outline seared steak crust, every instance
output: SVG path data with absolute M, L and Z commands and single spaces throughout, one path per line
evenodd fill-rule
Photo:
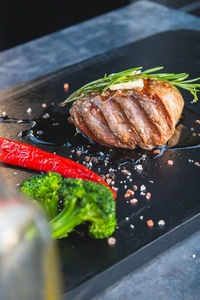
M 165 82 L 148 79 L 144 81 L 144 89 L 138 89 L 111 91 L 110 90 L 105 93 L 99 94 L 89 94 L 85 97 L 74 102 L 70 110 L 70 116 L 69 121 L 73 123 L 81 131 L 92 140 L 98 143 L 111 147 L 118 147 L 134 149 L 137 144 L 140 148 L 151 150 L 156 146 L 160 146 L 165 144 L 173 134 L 175 130 L 175 126 L 181 115 L 184 104 L 183 98 L 176 88 Z

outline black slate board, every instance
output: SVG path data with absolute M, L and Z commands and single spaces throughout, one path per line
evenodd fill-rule
M 110 168 L 116 169 L 116 184 L 119 188 L 117 204 L 117 213 L 119 229 L 114 234 L 117 240 L 116 245 L 112 247 L 108 245 L 107 240 L 94 240 L 88 237 L 81 237 L 74 233 L 67 239 L 59 240 L 58 245 L 61 258 L 61 265 L 63 274 L 64 290 L 69 299 L 89 299 L 123 276 L 162 251 L 199 229 L 200 215 L 200 187 L 199 183 L 200 169 L 188 160 L 200 161 L 200 153 L 198 148 L 188 151 L 182 150 L 167 152 L 162 156 L 156 159 L 147 158 L 143 163 L 143 172 L 136 172 L 133 164 L 129 162 L 124 165 L 131 173 L 132 182 L 126 183 L 127 187 L 131 188 L 133 184 L 139 185 L 144 184 L 153 196 L 149 202 L 137 192 L 138 204 L 134 207 L 127 203 L 123 196 L 125 183 L 120 183 L 120 181 L 126 180 L 126 176 L 117 167 L 117 163 L 112 163 L 98 171 L 99 165 L 94 165 L 93 170 L 101 174 L 106 174 Z M 49 105 L 54 102 L 53 111 L 68 113 L 68 108 L 61 109 L 56 105 L 67 97 L 62 87 L 65 82 L 70 82 L 70 93 L 85 83 L 95 79 L 107 73 L 111 73 L 135 66 L 142 66 L 146 68 L 163 65 L 167 72 L 187 72 L 193 76 L 199 76 L 200 64 L 200 36 L 199 32 L 185 30 L 164 32 L 111 51 L 78 64 L 66 68 L 0 93 L 0 111 L 6 111 L 9 118 L 28 119 L 34 119 L 39 117 L 44 111 L 40 104 L 45 103 Z M 33 172 L 3 165 L 0 169 L 0 175 L 4 182 L 13 186 L 30 176 Z M 17 136 L 20 131 L 30 128 L 30 124 L 24 124 L 0 123 L 0 136 L 34 145 L 27 137 L 22 139 Z M 185 100 L 188 126 L 193 127 L 200 132 L 199 124 L 195 124 L 195 120 L 200 118 L 200 104 L 191 104 L 191 97 L 187 93 L 183 93 Z M 62 146 L 52 146 L 39 144 L 39 148 L 68 157 L 72 154 L 72 159 L 82 162 L 85 156 L 78 156 L 71 152 L 72 147 Z M 156 222 L 153 229 L 147 228 L 146 223 L 149 218 Z M 161 219 L 166 220 L 166 226 L 161 230 L 156 223 Z M 121 150 L 115 148 L 114 153 L 121 156 Z M 174 165 L 170 167 L 167 163 L 169 159 L 174 161 Z M 32 108 L 31 116 L 26 113 L 28 107 Z M 108 151 L 110 150 L 99 147 L 99 151 Z M 134 224 L 135 228 L 131 229 L 130 224 Z M 130 217 L 127 222 L 126 217 Z

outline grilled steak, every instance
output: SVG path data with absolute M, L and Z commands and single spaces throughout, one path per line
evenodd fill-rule
M 166 82 L 149 79 L 144 79 L 144 86 L 140 88 L 117 90 L 109 90 L 105 93 L 99 94 L 92 93 L 81 99 L 76 100 L 73 104 L 70 110 L 70 116 L 69 121 L 73 123 L 81 131 L 92 140 L 98 143 L 111 147 L 118 147 L 134 149 L 136 145 L 144 149 L 152 150 L 155 146 L 160 146 L 165 144 L 173 134 L 175 130 L 175 126 L 181 115 L 184 104 L 183 98 L 176 88 Z

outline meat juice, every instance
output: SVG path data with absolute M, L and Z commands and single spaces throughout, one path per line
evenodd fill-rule
M 123 164 L 127 162 L 137 163 L 144 159 L 144 157 L 152 158 L 156 158 L 164 154 L 165 151 L 183 150 L 187 150 L 200 147 L 200 126 L 194 122 L 197 119 L 198 115 L 185 108 L 182 117 L 176 127 L 175 132 L 166 145 L 156 148 L 160 150 L 157 155 L 151 151 L 145 150 L 138 147 L 132 150 L 119 148 L 109 148 L 98 144 L 92 141 L 79 131 L 77 131 L 74 125 L 69 123 L 65 114 L 58 112 L 54 112 L 50 106 L 38 119 L 33 120 L 10 118 L 7 116 L 0 118 L 0 123 L 8 123 L 19 124 L 26 123 L 30 124 L 30 128 L 27 130 L 19 132 L 18 136 L 23 139 L 26 137 L 35 144 L 42 144 L 57 147 L 63 146 L 63 145 L 80 152 L 85 155 L 94 156 L 98 156 L 100 161 L 106 158 L 110 164 L 111 163 Z

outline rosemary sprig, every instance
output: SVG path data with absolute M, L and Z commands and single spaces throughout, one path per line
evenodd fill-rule
M 91 82 L 85 85 L 70 95 L 65 101 L 60 104 L 60 106 L 64 106 L 67 103 L 74 101 L 78 99 L 83 98 L 89 93 L 99 93 L 106 92 L 112 85 L 121 83 L 125 83 L 129 81 L 134 81 L 140 79 L 150 78 L 152 79 L 164 81 L 169 83 L 174 86 L 179 90 L 179 88 L 187 90 L 194 96 L 194 101 L 195 103 L 198 99 L 197 93 L 200 91 L 200 83 L 195 82 L 200 81 L 200 77 L 194 79 L 186 80 L 189 76 L 189 74 L 183 73 L 178 74 L 170 73 L 154 73 L 163 69 L 163 67 L 157 67 L 142 71 L 143 67 L 138 67 L 136 68 L 129 69 L 121 72 L 108 75 L 107 74 L 102 78 Z

